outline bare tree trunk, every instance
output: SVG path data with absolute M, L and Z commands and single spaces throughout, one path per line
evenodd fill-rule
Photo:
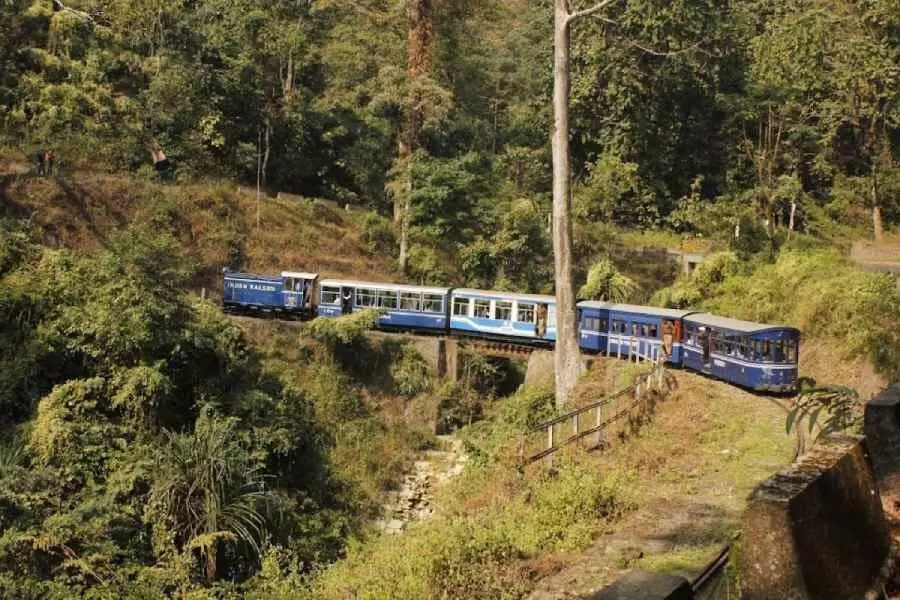
M 400 221 L 400 240 L 399 257 L 398 262 L 401 273 L 405 273 L 408 265 L 409 234 L 412 186 L 412 163 L 411 156 L 408 155 L 404 157 L 401 153 L 401 158 L 403 161 L 404 175 L 405 179 L 402 196 L 397 201 L 396 206 L 400 207 L 399 215 Z
M 417 93 L 413 93 L 410 97 L 407 109 L 407 124 L 406 131 L 402 133 L 399 148 L 399 162 L 406 171 L 405 178 L 404 193 L 395 199 L 394 212 L 395 223 L 400 222 L 400 248 L 399 267 L 402 272 L 406 271 L 408 256 L 408 238 L 411 219 L 412 163 L 414 154 L 419 145 L 419 139 L 424 120 L 420 99 Z M 421 76 L 429 73 L 432 67 L 432 45 L 433 41 L 432 0 L 407 0 L 407 25 L 408 29 L 407 48 L 408 61 L 407 70 L 408 78 L 411 83 Z
M 257 169 L 256 204 L 256 227 L 258 231 L 260 227 L 261 197 L 261 185 L 262 161 L 261 157 L 262 151 L 262 131 L 258 128 L 257 159 Z
M 572 250 L 571 233 L 568 99 L 570 86 L 569 71 L 569 44 L 570 38 L 568 4 L 567 0 L 554 0 L 554 90 L 553 94 L 554 126 L 552 139 L 553 177 L 553 239 L 556 297 L 556 325 L 557 337 L 554 357 L 556 402 L 558 406 L 564 405 L 581 372 L 581 361 L 577 335 L 576 314 L 571 262 Z
M 262 163 L 261 169 L 262 185 L 263 189 L 268 189 L 267 182 L 267 170 L 271 149 L 270 141 L 271 123 L 270 119 L 266 116 L 265 121 L 264 144 L 265 148 Z
M 880 206 L 874 205 L 872 209 L 872 213 L 874 236 L 876 242 L 883 242 L 884 230 Z
M 795 222 L 795 214 L 797 205 L 795 200 L 791 202 L 791 207 L 789 219 L 787 239 L 790 239 L 794 230 Z
M 880 197 L 878 185 L 878 172 L 876 159 L 873 160 L 871 179 L 871 194 L 872 212 L 873 230 L 875 242 L 879 243 L 883 241 L 884 231 L 880 205 Z

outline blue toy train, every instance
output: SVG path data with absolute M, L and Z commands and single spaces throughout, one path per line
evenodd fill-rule
M 421 286 L 331 279 L 319 280 L 314 273 L 283 272 L 277 277 L 234 272 L 224 269 L 223 304 L 228 311 L 271 311 L 303 318 L 334 317 L 369 308 L 382 309 L 378 322 L 379 328 L 484 338 L 491 340 L 552 346 L 556 338 L 556 301 L 554 296 L 500 292 L 474 289 Z M 787 393 L 796 389 L 800 332 L 795 328 L 742 321 L 700 312 L 582 300 L 577 305 L 580 347 L 583 351 L 629 358 L 636 355 L 655 358 L 753 390 Z

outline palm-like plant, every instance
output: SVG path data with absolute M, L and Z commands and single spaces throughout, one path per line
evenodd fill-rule
M 805 420 L 810 435 L 818 424 L 818 432 L 813 442 L 826 435 L 850 430 L 861 427 L 864 404 L 857 391 L 849 387 L 830 385 L 816 385 L 812 382 L 801 381 L 801 388 L 793 407 L 788 413 L 786 421 L 786 430 L 789 434 L 794 427 L 801 428 Z
M 220 543 L 242 543 L 255 554 L 259 554 L 258 541 L 264 528 L 264 519 L 260 511 L 266 496 L 263 477 L 258 467 L 253 465 L 246 449 L 237 438 L 236 419 L 217 419 L 204 410 L 199 417 L 193 434 L 176 434 L 166 431 L 167 443 L 160 458 L 161 473 L 151 493 L 151 502 L 161 508 L 178 543 L 185 550 L 198 550 L 207 583 L 212 583 L 216 577 L 218 548 Z
M 583 299 L 601 300 L 612 302 L 623 302 L 629 300 L 639 290 L 636 282 L 620 272 L 613 262 L 607 258 L 602 258 L 591 267 L 588 274 L 587 281 L 579 290 L 579 297 Z

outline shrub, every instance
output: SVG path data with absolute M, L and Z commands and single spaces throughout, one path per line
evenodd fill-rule
M 415 348 L 409 344 L 402 344 L 400 354 L 391 367 L 391 374 L 395 384 L 396 391 L 401 395 L 409 397 L 428 391 L 431 387 L 431 380 L 427 364 Z
M 370 213 L 365 216 L 362 227 L 362 240 L 367 251 L 383 256 L 392 257 L 396 255 L 398 246 L 391 222 L 388 219 L 374 213 Z

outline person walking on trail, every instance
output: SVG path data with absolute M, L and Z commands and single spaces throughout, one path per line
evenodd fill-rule
M 48 150 L 44 156 L 44 164 L 45 174 L 49 176 L 53 174 L 53 168 L 54 154 L 52 150 Z
M 45 173 L 45 164 L 46 152 L 42 149 L 37 152 L 35 159 L 36 163 L 36 174 L 39 176 L 43 176 Z

